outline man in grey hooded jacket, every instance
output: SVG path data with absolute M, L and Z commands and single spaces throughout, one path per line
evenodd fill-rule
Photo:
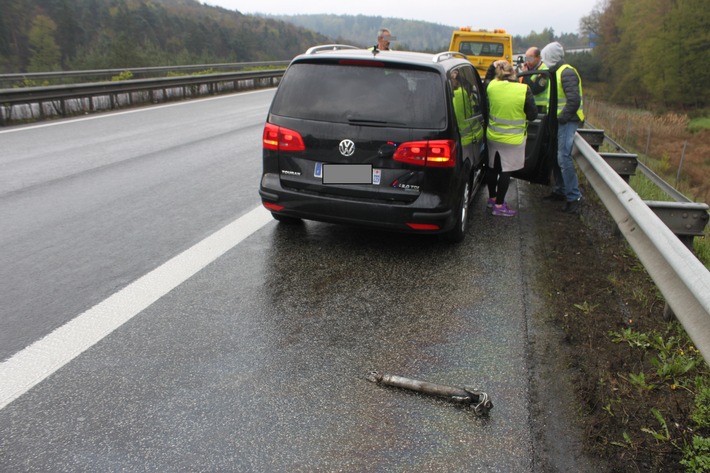
M 558 142 L 557 160 L 559 165 L 554 167 L 555 186 L 551 194 L 545 198 L 549 200 L 565 200 L 566 204 L 562 211 L 579 215 L 582 197 L 572 157 L 572 149 L 576 130 L 584 120 L 582 86 L 580 77 L 576 69 L 564 62 L 564 50 L 561 44 L 557 42 L 552 42 L 543 48 L 541 52 L 542 60 L 556 77 L 557 87 L 556 95 L 557 100 Z M 556 91 L 551 91 L 552 96 Z

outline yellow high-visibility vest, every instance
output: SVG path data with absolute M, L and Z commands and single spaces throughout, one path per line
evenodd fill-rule
M 489 83 L 487 90 L 490 108 L 487 138 L 497 142 L 511 144 L 522 144 L 526 138 L 527 126 L 526 116 L 524 111 L 526 95 L 528 86 L 524 84 L 502 80 L 494 80 Z
M 550 81 L 548 77 L 544 91 L 534 95 L 536 106 L 541 107 L 543 111 L 546 111 L 549 104 L 549 97 Z M 548 70 L 549 68 L 544 63 L 540 63 L 538 70 Z M 536 82 L 538 77 L 538 73 L 534 75 L 530 76 L 531 82 Z
M 562 72 L 566 69 L 572 69 L 578 78 L 579 93 L 580 99 L 580 106 L 576 112 L 580 121 L 584 121 L 583 103 L 582 86 L 581 78 L 576 69 L 568 64 L 564 64 L 556 71 L 557 87 L 557 95 L 558 99 L 557 106 L 557 114 L 559 117 L 566 104 L 567 100 L 562 85 Z

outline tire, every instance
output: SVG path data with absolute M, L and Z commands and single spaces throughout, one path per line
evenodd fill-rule
M 462 187 L 458 209 L 456 222 L 453 228 L 444 235 L 445 240 L 454 243 L 460 243 L 464 240 L 468 226 L 469 210 L 471 187 L 471 181 L 468 177 Z
M 279 222 L 285 224 L 289 225 L 293 225 L 301 223 L 301 219 L 300 218 L 292 217 L 274 213 L 272 211 L 272 217 Z

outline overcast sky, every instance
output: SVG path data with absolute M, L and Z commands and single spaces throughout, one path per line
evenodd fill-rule
M 514 35 L 526 35 L 533 31 L 540 32 L 547 27 L 552 27 L 555 33 L 578 33 L 580 19 L 590 13 L 600 0 L 490 0 L 482 1 L 470 0 L 428 1 L 420 0 L 400 1 L 342 0 L 200 0 L 204 3 L 214 5 L 248 14 L 260 13 L 293 15 L 298 14 L 340 14 L 377 16 L 421 20 L 455 27 L 468 26 L 475 28 L 502 28 Z M 403 42 L 406 38 L 398 37 Z

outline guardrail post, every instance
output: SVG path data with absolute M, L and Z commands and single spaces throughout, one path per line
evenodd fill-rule
M 595 151 L 599 152 L 599 148 L 604 142 L 605 134 L 604 130 L 600 129 L 595 129 L 579 128 L 577 132 Z
M 625 182 L 629 183 L 630 177 L 634 175 L 638 164 L 637 155 L 635 154 L 619 153 L 598 153 L 609 165 L 615 171 L 620 175 Z
M 686 247 L 692 252 L 693 250 L 693 241 L 696 236 L 704 236 L 704 229 L 707 224 L 710 217 L 708 213 L 708 205 L 701 203 L 657 201 L 644 201 L 649 207 Z M 664 320 L 670 321 L 676 318 L 675 314 L 667 302 L 665 302 L 663 313 Z
M 708 213 L 709 206 L 703 203 L 687 202 L 644 201 L 649 207 L 678 238 L 692 251 L 693 247 L 693 239 L 697 236 L 704 236 L 704 231 L 710 217 Z

